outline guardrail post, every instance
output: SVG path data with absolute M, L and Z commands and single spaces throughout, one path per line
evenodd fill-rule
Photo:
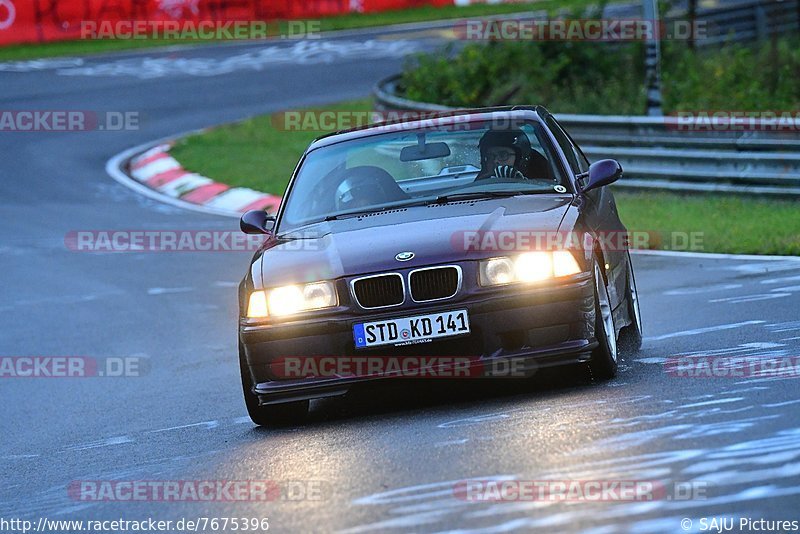
M 660 47 L 661 29 L 659 23 L 659 16 L 657 0 L 643 0 L 644 17 L 648 24 L 652 25 L 652 30 L 648 36 L 646 44 L 646 57 L 645 61 L 646 75 L 647 115 L 652 116 L 659 116 L 663 115 L 662 108 L 662 101 L 660 81 Z

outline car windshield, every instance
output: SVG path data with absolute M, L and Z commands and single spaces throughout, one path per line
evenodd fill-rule
M 563 193 L 569 189 L 542 125 L 531 121 L 504 128 L 488 122 L 470 123 L 453 126 L 391 132 L 334 144 L 311 151 L 306 156 L 286 197 L 280 230 L 285 231 L 315 222 L 401 206 L 418 205 L 461 197 L 500 196 L 504 194 Z

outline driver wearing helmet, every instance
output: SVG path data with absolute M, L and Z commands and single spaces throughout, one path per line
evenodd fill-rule
M 481 160 L 481 170 L 475 180 L 490 178 L 515 179 L 527 179 L 525 173 L 531 159 L 531 144 L 526 134 L 521 129 L 501 130 L 489 129 L 480 140 L 479 145 Z
M 375 181 L 368 178 L 359 176 L 360 177 L 350 177 L 342 181 L 335 192 L 336 211 L 340 211 L 349 210 L 366 207 L 379 203 L 383 196 L 383 192 L 379 185 Z
M 347 177 L 339 183 L 335 192 L 335 210 L 340 211 L 346 211 L 385 204 L 408 199 L 408 195 L 402 191 L 393 178 L 386 170 L 375 166 L 359 166 L 347 170 Z

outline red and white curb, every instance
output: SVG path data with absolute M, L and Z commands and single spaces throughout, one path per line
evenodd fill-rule
M 271 213 L 277 212 L 281 199 L 280 197 L 246 188 L 232 187 L 184 169 L 180 163 L 169 154 L 171 143 L 163 143 L 131 158 L 128 164 L 128 174 L 139 183 L 165 196 L 182 202 L 204 207 L 215 213 L 234 215 L 238 216 L 249 210 L 263 209 Z

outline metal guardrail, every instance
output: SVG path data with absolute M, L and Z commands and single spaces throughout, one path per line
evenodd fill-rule
M 716 130 L 692 131 L 673 116 L 658 117 L 609 115 L 582 115 L 560 114 L 559 120 L 570 126 L 570 134 L 579 142 L 604 146 L 650 146 L 692 149 L 718 149 L 744 151 L 781 152 L 800 151 L 800 134 L 789 131 L 780 131 L 730 130 L 722 129 Z
M 719 44 L 728 41 L 742 41 L 763 40 L 774 34 L 797 32 L 800 27 L 800 9 L 798 0 L 753 0 L 748 2 L 720 8 L 698 10 L 697 19 L 706 23 L 709 34 L 706 38 L 700 39 L 695 43 L 699 46 L 706 46 Z
M 734 193 L 756 195 L 769 195 L 800 198 L 800 131 L 722 131 L 700 132 L 681 129 L 677 117 L 570 115 L 555 115 L 580 145 L 590 160 L 609 158 L 618 159 L 625 170 L 624 178 L 614 187 L 645 189 L 657 189 L 692 192 Z M 446 106 L 416 102 L 397 96 L 396 87 L 399 75 L 380 81 L 373 89 L 376 110 L 432 112 L 454 110 Z

